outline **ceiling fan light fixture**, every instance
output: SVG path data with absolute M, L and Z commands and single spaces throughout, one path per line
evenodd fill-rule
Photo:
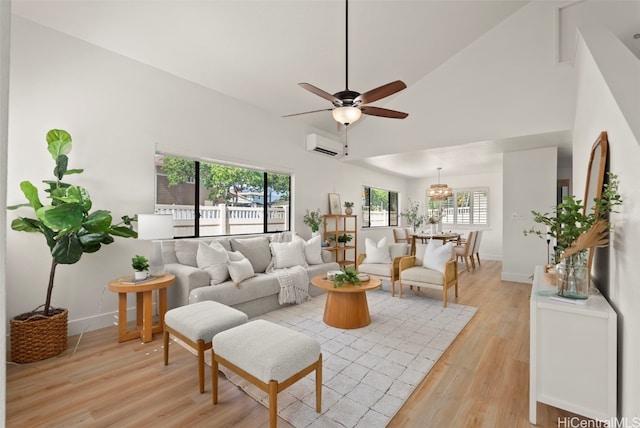
M 355 122 L 360 118 L 362 113 L 360 109 L 356 107 L 350 106 L 335 107 L 332 112 L 333 118 L 338 122 L 344 125 L 348 125 Z

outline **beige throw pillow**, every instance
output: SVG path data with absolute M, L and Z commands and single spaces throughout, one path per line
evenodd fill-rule
M 448 261 L 453 259 L 453 245 L 449 243 L 442 245 L 437 245 L 432 241 L 426 246 L 423 261 L 423 267 L 439 271 L 444 273 L 445 267 Z
M 239 261 L 229 261 L 228 266 L 229 273 L 232 281 L 238 286 L 245 280 L 256 275 L 251 264 L 249 260 L 244 258 Z
M 228 279 L 229 275 L 227 264 L 229 260 L 229 257 L 227 252 L 221 244 L 214 240 L 209 246 L 200 241 L 198 248 L 196 259 L 198 267 L 208 272 L 211 279 L 210 283 L 213 285 L 220 284 Z
M 380 264 L 391 263 L 391 260 L 389 251 L 389 247 L 385 236 L 377 242 L 369 238 L 365 238 L 365 249 L 366 255 L 363 263 L 372 264 Z

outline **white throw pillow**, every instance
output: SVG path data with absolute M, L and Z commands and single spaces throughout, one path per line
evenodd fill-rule
M 310 265 L 315 265 L 324 263 L 321 252 L 322 249 L 321 244 L 321 236 L 317 235 L 306 241 L 301 237 L 296 235 L 293 239 L 294 241 L 298 240 L 303 242 L 304 247 L 304 251 L 306 262 Z
M 242 281 L 243 281 L 256 275 L 255 274 L 251 262 L 246 258 L 241 259 L 243 260 L 237 261 L 228 261 L 228 267 L 229 273 L 232 280 L 238 287 Z
M 214 240 L 209 246 L 202 242 L 199 244 L 196 258 L 198 267 L 208 272 L 211 279 L 211 285 L 219 284 L 227 280 L 229 274 L 227 264 L 229 257 L 227 252 L 221 244 Z
M 453 245 L 449 243 L 443 245 L 439 245 L 432 241 L 426 247 L 423 259 L 423 267 L 439 271 L 444 273 L 445 267 L 448 261 L 453 259 Z
M 365 238 L 365 250 L 366 256 L 363 263 L 373 264 L 378 263 L 391 263 L 391 260 L 389 252 L 389 247 L 387 243 L 386 237 L 382 237 L 377 243 L 369 238 Z
M 237 251 L 227 251 L 227 254 L 229 261 L 235 262 L 233 261 L 240 261 L 244 259 L 245 259 L 245 257 L 241 252 Z
M 276 242 L 271 242 L 270 244 L 272 256 L 272 265 L 273 269 L 281 269 L 296 266 L 308 266 L 305 257 L 304 240 L 298 239 L 293 241 L 280 243 Z

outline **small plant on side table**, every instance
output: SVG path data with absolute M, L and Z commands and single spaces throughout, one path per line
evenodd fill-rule
M 132 258 L 132 266 L 134 270 L 134 280 L 143 280 L 147 278 L 148 274 L 147 272 L 149 268 L 149 261 L 145 256 L 137 255 Z
M 346 215 L 351 215 L 353 211 L 352 210 L 354 203 L 352 202 L 347 202 L 344 202 L 345 212 Z

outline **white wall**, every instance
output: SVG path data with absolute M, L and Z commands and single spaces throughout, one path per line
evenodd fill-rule
M 523 231 L 532 227 L 541 229 L 540 225 L 533 222 L 531 211 L 551 212 L 556 203 L 557 167 L 557 147 L 505 153 L 503 157 L 503 220 L 503 253 L 502 280 L 531 283 L 530 277 L 533 273 L 535 265 L 545 265 L 547 261 L 547 245 L 545 240 L 532 236 L 524 236 Z
M 70 167 L 85 168 L 85 174 L 70 177 L 69 181 L 85 186 L 91 194 L 95 208 L 110 209 L 116 219 L 125 214 L 148 213 L 154 209 L 154 150 L 243 163 L 292 172 L 294 179 L 294 221 L 303 235 L 311 233 L 301 220 L 306 209 L 320 208 L 328 213 L 328 192 L 340 193 L 343 200 L 359 201 L 362 183 L 403 191 L 405 180 L 346 164 L 338 160 L 307 152 L 304 146 L 307 130 L 298 125 L 176 77 L 17 17 L 13 17 L 12 40 L 8 180 L 8 204 L 23 202 L 18 182 L 27 179 L 36 182 L 51 178 L 53 161 L 46 150 L 45 133 L 55 127 L 69 130 L 75 144 L 70 155 Z M 116 295 L 104 289 L 110 279 L 130 273 L 130 259 L 135 253 L 150 253 L 150 242 L 118 239 L 114 243 L 70 266 L 59 266 L 53 296 L 53 305 L 69 308 L 71 334 L 112 324 L 116 307 Z M 7 258 L 7 289 L 8 318 L 32 309 L 44 302 L 50 257 L 42 236 L 7 230 L 7 241 L 11 251 Z
M 398 93 L 387 107 L 411 113 L 408 118 L 392 126 L 380 121 L 368 121 L 367 126 L 354 128 L 353 141 L 368 143 L 353 147 L 352 153 L 355 158 L 389 153 L 394 147 L 387 145 L 387 141 L 402 141 L 406 151 L 528 135 L 532 135 L 571 129 L 574 112 L 574 77 L 572 67 L 556 63 L 553 51 L 556 36 L 555 25 L 556 1 L 532 1 L 521 8 L 418 82 L 412 84 L 410 89 Z M 412 111 L 421 111 L 420 116 L 411 116 Z
M 7 137 L 9 92 L 9 80 L 11 1 L 0 1 L 0 8 L 0 206 L 6 206 L 7 180 L 6 174 L 7 168 L 7 150 L 8 142 Z M 0 362 L 0 394 L 0 420 L 3 424 L 6 419 L 6 387 L 6 343 L 6 323 L 1 323 L 0 328 Z M 6 234 L 0 234 L 0 319 L 5 319 L 6 315 Z M 7 221 L 6 210 L 0 209 L 0 230 L 5 230 Z
M 608 132 L 609 148 L 609 170 L 619 176 L 620 192 L 624 202 L 618 214 L 612 214 L 610 220 L 615 228 L 610 235 L 610 246 L 603 251 L 596 251 L 594 263 L 594 279 L 618 314 L 618 417 L 640 417 L 640 366 L 637 359 L 640 354 L 640 310 L 640 296 L 638 255 L 640 251 L 640 171 L 638 167 L 640 160 L 640 61 L 610 31 L 597 27 L 586 27 L 580 29 L 575 65 L 578 77 L 576 116 L 573 132 L 574 149 L 573 166 L 575 187 L 584 186 L 589 155 L 593 143 L 602 130 Z
M 480 248 L 480 259 L 502 260 L 503 254 L 503 233 L 502 229 L 503 215 L 502 209 L 503 201 L 503 194 L 502 173 L 492 173 L 472 175 L 450 176 L 441 174 L 441 182 L 454 189 L 463 189 L 483 187 L 489 188 L 489 225 L 485 227 L 461 227 L 450 229 L 466 236 L 470 230 L 482 229 L 483 233 Z M 426 204 L 426 191 L 430 185 L 437 183 L 437 176 L 413 180 L 408 188 L 407 197 L 419 202 L 423 211 Z M 445 230 L 449 230 L 449 226 L 444 226 Z

